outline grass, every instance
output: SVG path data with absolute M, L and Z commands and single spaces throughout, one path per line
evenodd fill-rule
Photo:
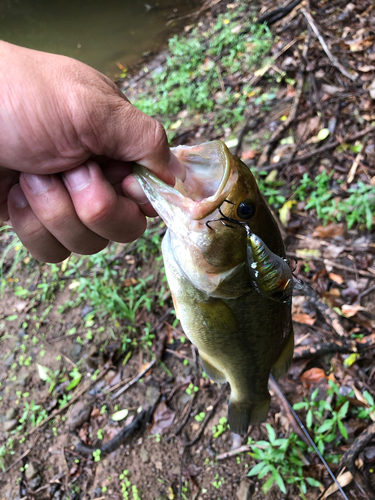
M 186 110 L 190 115 L 214 112 L 213 123 L 215 127 L 233 127 L 242 120 L 250 98 L 256 96 L 256 91 L 240 79 L 241 69 L 246 68 L 248 72 L 258 68 L 273 44 L 271 32 L 264 26 L 250 23 L 241 27 L 238 23 L 238 11 L 245 7 L 238 6 L 234 12 L 228 11 L 218 17 L 216 24 L 205 31 L 201 28 L 195 28 L 189 37 L 177 36 L 170 38 L 167 61 L 162 70 L 154 72 L 148 83 L 150 90 L 139 95 L 135 105 L 148 115 L 164 117 L 164 126 L 175 132 L 182 123 L 176 116 L 181 110 Z M 265 102 L 274 98 L 274 94 L 267 94 L 258 97 Z

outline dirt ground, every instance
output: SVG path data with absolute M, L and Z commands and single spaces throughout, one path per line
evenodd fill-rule
M 111 244 L 101 257 L 73 258 L 56 267 L 34 262 L 9 231 L 0 232 L 2 294 L 0 308 L 1 371 L 0 378 L 0 499 L 84 499 L 201 500 L 298 499 L 303 497 L 293 480 L 284 495 L 275 483 L 265 495 L 262 489 L 265 479 L 247 475 L 256 462 L 247 443 L 269 440 L 266 424 L 252 426 L 244 439 L 229 432 L 226 422 L 229 387 L 214 384 L 203 374 L 196 350 L 186 338 L 174 316 L 160 257 L 160 241 L 166 229 L 158 219 L 151 221 L 145 237 L 128 245 Z M 270 54 L 274 57 L 264 74 L 242 74 L 238 80 L 250 80 L 265 93 L 275 85 L 275 75 L 283 73 L 276 96 L 266 111 L 253 100 L 243 122 L 233 131 L 212 128 L 208 112 L 204 126 L 196 115 L 187 116 L 183 127 L 174 138 L 174 144 L 196 144 L 211 139 L 236 140 L 232 150 L 255 170 L 275 172 L 282 185 L 278 190 L 288 202 L 272 203 L 286 243 L 288 259 L 298 258 L 295 273 L 308 287 L 309 293 L 294 291 L 293 314 L 296 347 L 292 368 L 280 384 L 284 397 L 271 387 L 272 400 L 268 420 L 279 439 L 300 431 L 283 398 L 294 404 L 309 399 L 317 388 L 317 400 L 329 400 L 340 412 L 340 397 L 345 397 L 350 409 L 342 420 L 346 430 L 326 445 L 325 454 L 339 457 L 329 465 L 336 476 L 342 470 L 338 458 L 358 444 L 358 438 L 375 421 L 374 410 L 367 419 L 357 417 L 361 409 L 372 408 L 364 392 L 375 397 L 374 332 L 375 239 L 364 223 L 349 225 L 345 218 L 323 225 L 316 208 L 307 209 L 305 200 L 293 201 L 292 187 L 308 173 L 313 180 L 326 169 L 331 175 L 337 200 L 360 181 L 375 186 L 375 89 L 375 14 L 373 2 L 315 1 L 309 5 L 306 0 L 270 27 L 276 40 Z M 360 449 L 342 484 L 348 499 L 375 498 L 374 460 L 375 444 L 371 438 Z M 321 482 L 321 488 L 308 486 L 305 499 L 317 499 L 333 482 L 314 451 L 303 452 L 303 475 Z M 237 20 L 243 27 L 251 14 L 261 15 L 280 6 L 275 1 L 252 5 Z M 212 7 L 199 13 L 203 29 L 213 23 L 228 2 L 212 3 Z M 142 71 L 123 83 L 132 98 L 146 86 L 147 79 Z M 113 452 L 107 446 L 116 435 L 122 442 Z M 163 54 L 149 63 L 150 71 L 166 58 Z M 330 130 L 327 140 L 317 138 L 321 129 Z M 319 27 L 320 39 L 314 35 L 313 22 Z M 336 492 L 328 497 L 334 500 L 344 497 Z M 370 196 L 369 205 L 374 214 L 375 201 Z M 306 420 L 306 410 L 297 412 L 302 420 Z M 329 382 L 334 382 L 337 392 L 333 394 Z

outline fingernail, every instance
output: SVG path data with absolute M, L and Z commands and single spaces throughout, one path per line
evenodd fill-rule
M 144 204 L 148 202 L 149 201 L 142 188 L 138 181 L 133 177 L 128 177 L 127 176 L 126 181 L 123 185 L 124 190 L 126 195 L 129 197 L 138 204 Z
M 79 191 L 85 188 L 89 185 L 91 181 L 89 169 L 86 165 L 82 165 L 76 168 L 63 172 L 63 179 L 67 186 L 70 191 Z
M 50 189 L 52 183 L 52 179 L 50 175 L 41 175 L 27 174 L 23 174 L 26 181 L 33 193 L 37 195 L 42 194 L 46 192 Z
M 173 176 L 178 178 L 182 180 L 183 182 L 186 178 L 186 169 L 185 167 L 179 159 L 171 152 L 168 167 L 169 170 Z
M 13 187 L 11 195 L 16 206 L 16 207 L 21 209 L 26 207 L 28 205 L 28 201 L 24 194 L 22 189 L 18 183 L 17 185 Z

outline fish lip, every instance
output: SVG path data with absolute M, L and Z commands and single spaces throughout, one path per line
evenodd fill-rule
M 211 141 L 195 146 L 180 146 L 170 149 L 186 167 L 187 175 L 184 182 L 177 178 L 173 187 L 165 183 L 145 167 L 138 165 L 134 166 L 134 174 L 140 182 L 148 198 L 160 215 L 164 218 L 163 207 L 165 203 L 173 205 L 192 220 L 201 220 L 214 212 L 223 202 L 229 192 L 226 188 L 233 171 L 230 159 L 231 155 L 226 145 L 221 141 Z M 210 196 L 198 196 L 195 189 L 201 188 L 203 192 L 211 181 L 215 188 Z M 198 174 L 199 170 L 201 170 L 202 180 Z M 216 174 L 216 179 L 210 179 Z M 193 164 L 197 164 L 196 171 Z M 213 155 L 217 159 L 212 159 Z

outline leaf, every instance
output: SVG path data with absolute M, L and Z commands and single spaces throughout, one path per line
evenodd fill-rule
M 320 368 L 311 368 L 303 373 L 300 377 L 301 381 L 308 383 L 317 383 L 321 380 L 327 378 L 325 372 Z
M 297 323 L 309 325 L 311 326 L 315 324 L 315 318 L 313 318 L 309 315 L 304 313 L 295 313 L 297 314 L 293 314 L 292 317 L 293 321 L 297 322 Z
M 303 260 L 316 259 L 320 259 L 321 257 L 321 252 L 317 249 L 310 249 L 306 248 L 308 249 L 296 249 L 296 253 L 297 257 Z
M 276 439 L 276 435 L 275 431 L 272 426 L 268 423 L 266 423 L 266 426 L 270 442 L 271 442 L 272 445 Z
M 153 424 L 151 430 L 150 429 L 151 434 L 161 434 L 167 430 L 172 424 L 174 420 L 175 416 L 175 412 L 168 407 L 163 400 L 158 406 L 154 412 L 153 419 Z
M 330 429 L 334 426 L 334 420 L 332 419 L 328 419 L 317 429 L 317 433 L 323 433 Z
M 293 407 L 294 410 L 299 410 L 303 409 L 307 407 L 307 403 L 305 402 L 300 402 L 293 405 Z
M 310 477 L 306 477 L 306 482 L 310 485 L 314 487 L 318 487 L 318 488 L 322 486 L 322 484 L 318 481 Z
M 317 137 L 318 141 L 322 141 L 326 139 L 330 134 L 330 132 L 328 128 L 323 128 L 318 132 Z
M 42 381 L 46 381 L 49 380 L 50 376 L 49 374 L 51 370 L 47 367 L 39 364 L 37 364 L 38 372 L 39 376 Z
M 356 315 L 358 311 L 366 310 L 366 308 L 365 308 L 359 304 L 351 304 L 353 305 L 348 304 L 344 304 L 341 308 L 342 313 L 347 317 L 349 318 L 354 316 Z
M 344 425 L 341 421 L 342 420 L 338 420 L 338 427 L 343 437 L 346 439 L 348 438 L 348 434 L 346 429 Z
M 75 388 L 79 383 L 81 381 L 82 375 L 78 376 L 71 381 L 67 387 L 66 390 L 69 391 Z
M 285 494 L 286 494 L 286 490 L 285 485 L 282 478 L 279 473 L 275 468 L 272 473 L 273 478 L 274 478 L 276 483 L 281 491 Z
M 266 464 L 267 463 L 263 461 L 261 462 L 260 462 L 253 467 L 248 474 L 248 476 L 253 476 L 258 474 L 263 468 Z
M 274 482 L 274 480 L 273 476 L 271 476 L 262 487 L 262 489 L 265 494 L 269 491 L 272 486 Z
M 120 421 L 124 419 L 128 416 L 129 412 L 129 410 L 127 409 L 122 409 L 112 414 L 111 419 L 114 421 Z
M 345 224 L 343 223 L 331 223 L 325 226 L 318 226 L 316 227 L 314 232 L 313 232 L 312 236 L 316 238 L 334 238 L 340 236 L 344 233 L 345 229 Z
M 346 401 L 342 406 L 339 411 L 338 413 L 338 417 L 341 419 L 345 417 L 348 411 L 349 407 L 349 401 Z
M 348 471 L 341 473 L 336 479 L 342 488 L 346 486 L 352 482 L 353 478 L 352 474 Z M 338 490 L 336 483 L 333 483 L 326 491 L 321 499 L 324 500 Z
M 353 365 L 358 358 L 360 358 L 360 354 L 356 353 L 351 353 L 344 361 L 344 366 L 349 367 Z
M 312 425 L 312 420 L 313 416 L 312 414 L 312 410 L 310 409 L 307 414 L 306 419 L 306 424 L 309 429 L 311 429 Z

